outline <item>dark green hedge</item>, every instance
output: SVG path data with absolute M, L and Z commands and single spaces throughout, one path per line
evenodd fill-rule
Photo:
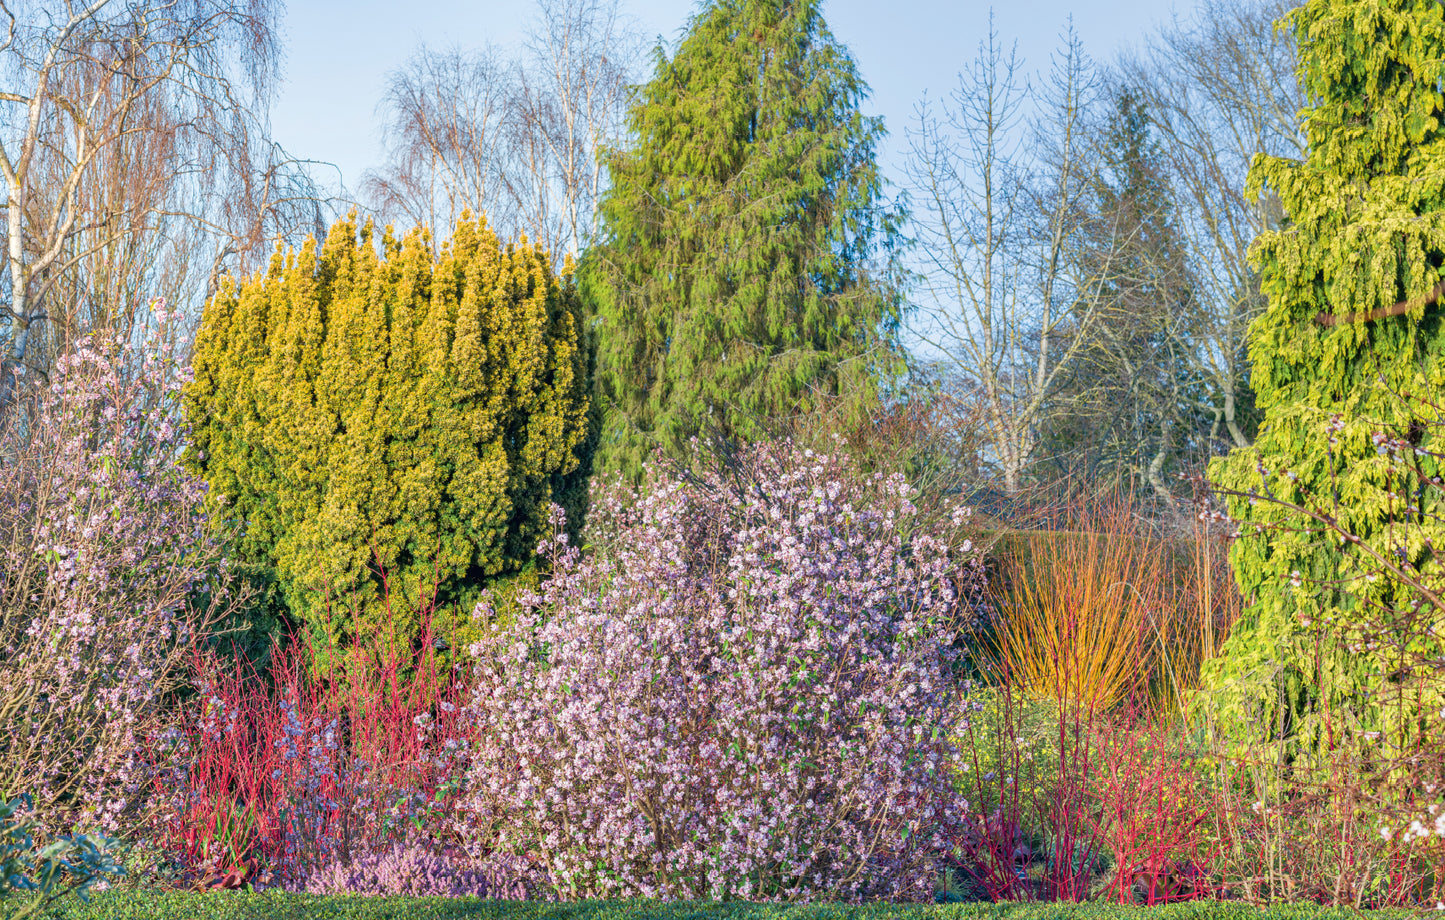
M 499 920 L 890 920 L 1190 920 L 1357 920 L 1361 916 L 1352 910 L 1295 905 L 1258 909 L 1235 902 L 1192 902 L 1156 908 L 1133 908 L 1101 903 L 1072 904 L 840 905 L 791 906 L 733 903 L 623 901 L 563 903 L 481 901 L 476 899 L 327 897 L 279 893 L 212 892 L 203 894 L 118 891 L 95 894 L 88 904 L 72 899 L 50 915 L 65 920 L 451 920 L 455 918 L 495 918 Z M 1370 920 L 1403 920 L 1421 915 L 1407 911 L 1370 912 Z M 8 915 L 0 900 L 0 917 Z

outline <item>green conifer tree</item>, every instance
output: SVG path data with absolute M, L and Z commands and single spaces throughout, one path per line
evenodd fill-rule
M 1435 0 L 1309 0 L 1284 19 L 1299 40 L 1301 84 L 1312 103 L 1302 114 L 1308 149 L 1303 160 L 1258 156 L 1250 173 L 1250 185 L 1277 191 L 1288 216 L 1281 228 L 1261 235 L 1253 250 L 1269 305 L 1249 332 L 1253 382 L 1264 415 L 1255 446 L 1214 461 L 1209 471 L 1214 484 L 1238 494 L 1228 508 L 1241 533 L 1230 557 L 1248 606 L 1219 658 L 1206 664 L 1207 699 L 1225 727 L 1290 735 L 1308 743 L 1327 705 L 1337 726 L 1379 724 L 1388 692 L 1387 641 L 1338 646 L 1332 637 L 1359 620 L 1410 614 L 1412 599 L 1395 579 L 1366 576 L 1379 558 L 1438 575 L 1440 562 L 1430 545 L 1445 546 L 1438 508 L 1412 508 L 1378 436 L 1401 439 L 1438 453 L 1445 444 L 1439 425 L 1421 425 L 1422 405 L 1439 402 L 1445 383 L 1445 305 L 1440 302 L 1445 265 L 1445 132 L 1441 89 L 1445 74 L 1445 8 Z M 1416 478 L 1440 475 L 1431 457 L 1409 457 Z M 1362 539 L 1353 545 L 1318 525 L 1331 520 Z M 1316 510 L 1325 517 L 1313 520 L 1274 500 Z M 1321 625 L 1336 627 L 1317 644 Z
M 1175 219 L 1176 211 L 1162 148 L 1154 134 L 1148 108 L 1137 92 L 1126 86 L 1115 91 L 1113 106 L 1095 149 L 1074 258 L 1079 275 L 1088 279 L 1089 304 L 1078 309 L 1094 311 L 1079 358 L 1068 365 L 1050 398 L 1056 407 L 1042 426 L 1040 455 L 1051 457 L 1061 472 L 1078 472 L 1097 482 L 1132 488 L 1150 484 L 1161 500 L 1171 500 L 1166 478 L 1182 452 L 1197 443 L 1201 397 L 1187 359 L 1200 323 L 1192 299 L 1190 268 Z
M 553 275 L 547 253 L 525 243 L 503 249 L 483 221 L 463 220 L 438 254 L 421 228 L 396 241 L 389 232 L 377 247 L 372 228 L 349 219 L 335 224 L 319 252 L 315 242 L 274 258 L 266 274 L 239 282 L 227 281 L 205 311 L 194 349 L 194 381 L 185 395 L 195 443 L 188 462 L 211 485 L 209 500 L 217 511 L 242 523 L 240 559 L 274 579 L 292 616 L 308 626 L 316 638 L 345 644 L 359 638 L 408 641 L 416 635 L 418 608 L 435 594 L 441 610 L 466 612 L 487 580 L 528 564 L 548 527 L 549 504 L 560 498 L 575 525 L 587 466 L 589 360 L 579 301 L 570 280 Z
M 862 116 L 859 106 L 868 91 L 846 49 L 832 37 L 820 13 L 821 0 L 714 0 L 696 14 L 672 58 L 659 49 L 654 78 L 642 88 L 627 117 L 633 146 L 605 154 L 612 184 L 600 204 L 600 240 L 580 266 L 583 294 L 599 315 L 598 383 L 606 413 L 598 466 L 633 471 L 655 445 L 675 453 L 695 434 L 756 439 L 778 418 L 808 413 L 821 395 L 839 395 L 865 404 L 876 397 L 878 381 L 896 369 L 895 339 L 902 304 L 886 268 L 897 237 L 898 216 L 885 203 L 874 151 L 884 132 L 881 119 Z

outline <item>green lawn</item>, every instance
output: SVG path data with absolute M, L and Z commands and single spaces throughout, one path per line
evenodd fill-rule
M 161 893 L 121 891 L 97 893 L 88 904 L 72 899 L 50 915 L 67 920 L 320 920 L 326 918 L 353 920 L 441 920 L 478 917 L 511 920 L 743 920 L 883 920 L 887 918 L 1009 920 L 1070 920 L 1076 918 L 1126 917 L 1135 920 L 1263 920 L 1343 920 L 1360 916 L 1352 910 L 1287 904 L 1260 910 L 1237 902 L 1192 902 L 1153 908 L 1123 907 L 1095 902 L 1080 904 L 831 905 L 782 906 L 745 903 L 622 901 L 562 903 L 485 901 L 476 899 L 328 897 L 272 892 Z M 1419 918 L 1423 912 L 1398 911 L 1371 912 L 1370 917 L 1384 920 Z

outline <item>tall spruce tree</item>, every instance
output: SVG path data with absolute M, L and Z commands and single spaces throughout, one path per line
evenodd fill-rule
M 1213 483 L 1237 493 L 1228 510 L 1241 527 L 1230 557 L 1248 605 L 1219 658 L 1206 666 L 1209 705 L 1230 725 L 1292 734 L 1308 743 L 1327 706 L 1336 729 L 1388 719 L 1381 706 L 1400 682 L 1386 660 L 1393 640 L 1389 633 L 1356 634 L 1353 645 L 1337 645 L 1333 637 L 1364 621 L 1414 616 L 1417 602 L 1396 578 L 1378 576 L 1379 559 L 1434 578 L 1442 571 L 1434 547 L 1445 546 L 1445 530 L 1426 490 L 1402 487 L 1401 467 L 1416 483 L 1441 474 L 1433 457 L 1445 444 L 1435 411 L 1445 387 L 1445 126 L 1441 89 L 1445 74 L 1445 10 L 1437 0 L 1310 0 L 1285 18 L 1299 40 L 1301 83 L 1312 105 L 1303 111 L 1307 148 L 1304 159 L 1258 156 L 1249 176 L 1252 188 L 1277 191 L 1288 215 L 1282 227 L 1259 237 L 1253 250 L 1269 305 L 1250 330 L 1254 385 L 1264 416 L 1254 448 L 1237 450 L 1210 465 Z M 1360 538 L 1358 543 L 1330 533 L 1331 521 Z M 1290 504 L 1317 512 L 1315 519 L 1290 508 Z
M 820 0 L 715 0 L 692 18 L 688 32 L 670 59 L 659 47 L 654 78 L 642 87 L 627 117 L 632 147 L 606 153 L 612 185 L 600 204 L 600 242 L 587 254 L 580 271 L 582 290 L 599 315 L 598 386 L 607 413 L 597 462 L 601 468 L 635 472 L 653 446 L 676 452 L 693 436 L 714 433 L 744 439 L 762 436 L 777 418 L 810 412 L 824 396 L 838 395 L 862 405 L 875 397 L 879 376 L 893 368 L 901 298 L 874 265 L 893 251 L 899 217 L 886 206 L 874 149 L 885 132 L 880 118 L 862 116 L 859 107 L 868 91 L 846 49 L 834 39 L 820 15 Z

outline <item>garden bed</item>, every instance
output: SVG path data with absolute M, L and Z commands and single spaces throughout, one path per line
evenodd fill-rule
M 1361 917 L 1361 911 L 1296 904 L 1257 908 L 1237 902 L 1201 901 L 1146 908 L 1094 902 L 1079 904 L 1045 903 L 957 904 L 784 905 L 729 902 L 598 901 L 562 903 L 502 901 L 469 898 L 327 897 L 279 892 L 210 892 L 206 893 L 117 891 L 96 893 L 87 904 L 71 899 L 51 915 L 64 920 L 305 920 L 404 920 L 448 920 L 452 918 L 496 918 L 500 920 L 767 920 L 884 920 L 888 918 L 926 920 L 1074 920 L 1114 918 L 1137 920 L 1226 920 L 1267 917 L 1271 920 L 1341 920 Z M 1419 911 L 1385 910 L 1367 912 L 1372 919 L 1397 920 L 1422 916 Z

